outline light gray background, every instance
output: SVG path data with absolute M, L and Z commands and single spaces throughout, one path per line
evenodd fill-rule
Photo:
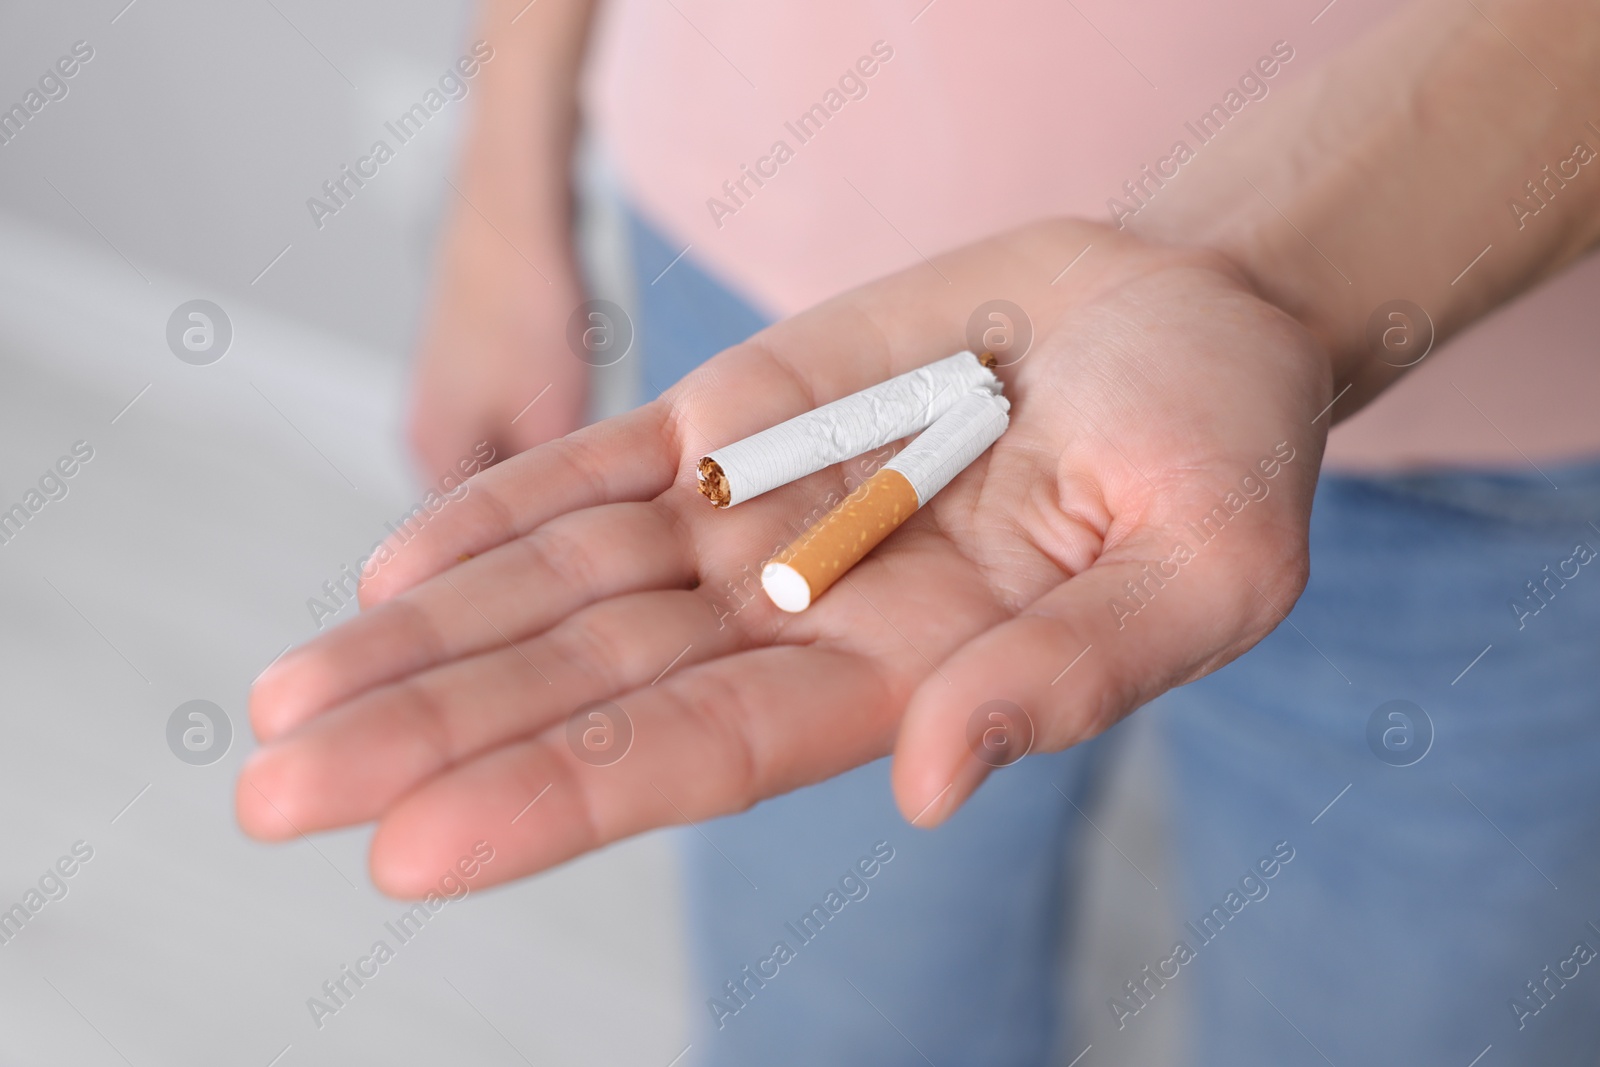
M 304 1001 L 376 940 L 403 909 L 368 886 L 365 828 L 272 848 L 246 841 L 232 822 L 233 777 L 253 746 L 243 712 L 249 682 L 286 647 L 316 632 L 304 601 L 368 548 L 421 491 L 408 472 L 399 428 L 407 361 L 465 103 L 452 103 L 319 232 L 304 201 L 429 87 L 471 40 L 466 4 L 357 0 L 329 6 L 301 0 L 102 0 L 0 9 L 0 107 L 9 107 L 78 39 L 92 43 L 96 56 L 0 155 L 0 510 L 10 506 L 78 439 L 91 442 L 96 456 L 0 554 L 0 907 L 9 907 L 74 841 L 88 841 L 95 855 L 11 943 L 0 946 L 0 1062 L 109 1064 L 670 1063 L 688 1044 L 688 1018 L 708 993 L 687 988 L 670 834 L 648 835 L 534 879 L 451 904 L 337 1015 L 316 1030 Z M 1081 917 L 1087 963 L 1072 1010 L 1086 1019 L 1063 1063 L 1094 1041 L 1089 1064 L 1170 1062 L 1183 1009 L 1181 990 L 1111 1043 L 1104 1001 L 1125 975 L 1170 943 L 1171 924 L 1133 864 L 1163 882 L 1157 765 L 1137 738 L 1100 827 L 1127 855 L 1092 837 Z M 176 305 L 200 296 L 226 308 L 236 333 L 229 354 L 208 368 L 182 364 L 165 348 L 165 322 Z M 215 765 L 188 767 L 167 750 L 163 731 L 172 708 L 195 697 L 216 701 L 233 719 L 234 747 Z M 598 271 L 615 279 L 621 254 L 615 219 L 595 196 L 584 230 Z M 626 403 L 632 361 L 601 389 L 603 408 Z

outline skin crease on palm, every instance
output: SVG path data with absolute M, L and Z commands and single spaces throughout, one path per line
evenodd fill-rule
M 730 813 L 893 752 L 893 788 L 902 813 L 922 828 L 944 821 L 990 772 L 967 748 L 967 720 L 984 701 L 1006 698 L 1029 712 L 1039 750 L 1060 750 L 1104 730 L 1138 706 L 1239 656 L 1280 622 L 1308 578 L 1307 525 L 1332 394 L 1329 356 L 1295 321 L 1256 296 L 1224 257 L 1152 244 L 1086 221 L 1050 220 L 956 251 L 792 317 L 714 358 L 654 403 L 521 454 L 483 473 L 361 589 L 362 615 L 284 656 L 254 686 L 249 713 L 263 748 L 246 763 L 237 790 L 238 819 L 249 834 L 268 840 L 377 820 L 369 864 L 376 885 L 394 896 L 420 895 L 477 839 L 496 847 L 490 882 L 528 875 L 645 829 Z M 720 621 L 723 583 L 763 561 L 845 476 L 833 468 L 730 510 L 714 510 L 694 490 L 694 461 L 711 448 L 960 348 L 970 309 L 999 292 L 1024 306 L 1037 338 L 1024 359 L 1000 371 L 1013 406 L 1011 426 L 999 442 L 805 613 L 785 616 L 762 598 Z M 1285 440 L 1296 450 L 1262 501 L 1251 505 L 1137 616 L 1119 621 L 1108 605 L 1145 564 L 1168 558 L 1185 532 Z M 636 733 L 625 758 L 600 768 L 576 759 L 564 732 L 574 708 L 604 698 L 625 708 Z M 1062 265 L 1094 247 L 1053 286 Z

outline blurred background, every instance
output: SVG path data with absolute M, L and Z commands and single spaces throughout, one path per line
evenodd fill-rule
M 79 41 L 93 56 L 0 147 L 0 510 L 22 502 L 64 455 L 92 453 L 24 525 L 1 528 L 0 909 L 21 900 L 64 855 L 93 853 L 0 949 L 0 1062 L 100 1064 L 677 1063 L 709 991 L 687 989 L 671 831 L 635 839 L 542 876 L 450 903 L 334 1016 L 315 1023 L 306 1005 L 405 910 L 371 889 L 364 867 L 368 828 L 267 848 L 244 839 L 232 820 L 234 774 L 253 748 L 245 713 L 249 683 L 284 650 L 318 631 L 306 602 L 356 562 L 423 491 L 409 471 L 401 430 L 406 376 L 456 141 L 472 99 L 448 105 L 340 211 L 317 227 L 305 203 L 431 86 L 472 39 L 466 2 L 101 0 L 0 8 L 0 108 L 11 108 Z M 1155 958 L 1177 926 L 1151 889 L 1165 876 L 1159 801 L 1137 719 L 1118 729 L 1128 754 L 1086 855 L 1062 858 L 1090 868 L 1089 890 L 1075 905 L 1088 973 L 1070 1010 L 1083 1021 L 1064 1064 L 1111 1024 L 1103 1002 L 1133 961 Z M 585 152 L 584 244 L 598 287 L 623 298 L 621 228 L 607 206 L 605 168 Z M 1181 1029 L 1184 992 L 1176 988 L 1153 1018 L 1095 1062 L 1165 1062 Z M 175 311 L 195 299 L 217 305 L 220 357 L 202 366 L 176 358 L 167 335 Z M 214 704 L 209 762 L 181 759 L 168 727 L 178 707 L 196 699 Z M 636 360 L 624 360 L 599 384 L 598 415 L 631 403 Z

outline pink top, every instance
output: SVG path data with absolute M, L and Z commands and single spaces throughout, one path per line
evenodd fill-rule
M 1170 177 L 1215 134 L 1216 116 L 1244 112 L 1393 11 L 1385 0 L 1318 1 L 1286 7 L 1280 0 L 1232 0 L 1228 4 L 937 0 L 809 0 L 805 3 L 731 3 L 714 0 L 611 0 L 600 35 L 591 102 L 596 121 L 635 204 L 714 274 L 770 314 L 784 315 L 935 253 L 1046 214 L 1072 214 L 1107 220 L 1138 207 L 1127 182 L 1144 198 L 1161 194 L 1146 170 Z M 1577 293 L 1521 315 L 1540 337 L 1541 366 L 1560 376 L 1573 419 L 1500 411 L 1514 382 L 1528 380 L 1528 360 L 1508 375 L 1498 347 L 1473 332 L 1451 346 L 1449 376 L 1482 407 L 1488 401 L 1497 430 L 1423 378 L 1440 353 L 1351 424 L 1368 426 L 1354 445 L 1336 444 L 1331 455 L 1366 465 L 1443 461 L 1522 462 L 1500 430 L 1530 454 L 1569 456 L 1600 450 L 1600 433 L 1574 403 L 1600 394 L 1600 361 L 1589 358 L 1582 337 L 1600 331 L 1600 312 Z M 1592 282 L 1598 276 L 1593 261 L 1579 268 Z

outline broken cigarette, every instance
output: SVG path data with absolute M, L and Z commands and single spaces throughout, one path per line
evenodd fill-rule
M 698 490 L 717 507 L 728 507 L 923 430 L 932 424 L 966 394 L 975 390 L 997 393 L 1002 386 L 991 369 L 995 357 L 985 352 L 982 357 L 964 351 L 832 402 L 715 451 L 698 462 Z
M 776 606 L 787 612 L 801 612 L 995 442 L 1008 426 L 1009 401 L 985 389 L 965 393 L 946 413 L 801 536 L 762 567 L 762 587 Z

